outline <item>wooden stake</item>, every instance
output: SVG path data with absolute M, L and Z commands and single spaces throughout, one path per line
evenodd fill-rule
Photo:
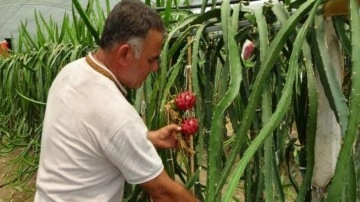
M 186 74 L 187 90 L 190 92 L 192 92 L 192 78 L 191 63 L 192 65 L 191 57 L 192 53 L 191 50 L 191 46 L 189 44 L 187 51 L 187 61 L 186 70 Z M 194 155 L 192 152 L 190 155 L 190 167 L 191 175 L 189 176 L 192 176 L 194 172 Z M 190 136 L 189 145 L 190 149 L 193 151 L 194 151 L 193 138 L 193 136 Z M 190 44 L 192 40 L 190 35 L 187 38 L 187 43 Z M 192 189 L 191 190 L 194 194 L 194 189 Z

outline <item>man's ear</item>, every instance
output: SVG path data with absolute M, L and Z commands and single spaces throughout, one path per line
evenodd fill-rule
M 120 63 L 123 64 L 129 63 L 128 62 L 129 60 L 132 55 L 131 52 L 132 51 L 130 45 L 125 43 L 126 44 L 120 44 L 117 49 L 116 54 L 117 58 L 118 58 Z

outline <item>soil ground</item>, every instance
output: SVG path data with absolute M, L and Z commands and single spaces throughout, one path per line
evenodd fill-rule
M 0 187 L 0 202 L 33 202 L 34 198 L 35 182 L 35 177 L 33 177 L 26 186 L 26 188 L 23 187 L 7 185 L 7 186 Z M 13 153 L 12 154 L 3 156 L 0 155 L 0 185 L 6 183 L 9 178 L 9 175 L 7 171 L 12 167 L 10 166 L 9 165 L 9 161 L 17 155 Z

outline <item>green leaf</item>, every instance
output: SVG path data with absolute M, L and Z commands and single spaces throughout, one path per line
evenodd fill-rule
M 260 72 L 266 70 L 272 66 L 273 62 L 270 62 L 274 60 L 278 54 L 277 49 L 279 49 L 286 39 L 291 33 L 301 16 L 303 16 L 306 11 L 313 6 L 308 18 L 296 37 L 294 44 L 294 48 L 290 58 L 289 69 L 285 86 L 283 92 L 283 94 L 274 113 L 267 124 L 265 125 L 246 151 L 235 169 L 233 174 L 230 178 L 228 188 L 225 192 L 222 201 L 228 201 L 230 200 L 241 177 L 245 168 L 252 157 L 259 147 L 278 125 L 286 112 L 291 102 L 290 98 L 292 93 L 293 83 L 295 79 L 295 74 L 298 67 L 297 63 L 302 46 L 302 42 L 304 41 L 313 19 L 320 1 L 312 0 L 314 1 L 308 1 L 304 4 L 294 13 L 280 30 L 275 39 L 271 43 L 269 48 L 275 50 L 267 54 L 264 61 L 271 60 L 263 64 L 257 77 L 254 86 L 253 92 L 251 96 L 245 113 L 254 113 L 252 107 L 256 107 L 251 103 L 258 103 L 252 99 L 257 100 L 260 93 L 260 89 L 259 85 L 265 81 L 266 75 Z M 236 151 L 233 147 L 231 155 L 233 155 Z M 249 120 L 249 116 L 245 116 L 245 120 L 245 121 Z M 236 138 L 242 137 L 238 133 Z M 242 125 L 249 125 L 246 123 Z M 273 46 L 277 47 L 273 48 Z
M 240 62 L 240 58 L 239 49 L 235 40 L 236 28 L 231 26 L 232 22 L 237 24 L 238 18 L 238 13 L 239 9 L 234 9 L 238 11 L 233 13 L 232 19 L 230 19 L 230 8 L 229 1 L 223 1 L 221 8 L 221 21 L 223 34 L 224 44 L 227 56 L 226 60 L 229 65 L 229 73 L 230 79 L 226 93 L 221 99 L 215 108 L 211 125 L 211 130 L 209 142 L 208 157 L 209 158 L 208 163 L 207 184 L 206 195 L 208 201 L 213 201 L 219 192 L 219 173 L 221 173 L 221 159 L 223 139 L 223 135 L 222 131 L 224 127 L 224 113 L 239 93 L 240 88 L 240 84 L 242 80 L 241 72 L 243 67 Z
M 335 174 L 330 185 L 327 196 L 324 202 L 336 201 L 340 201 L 342 194 L 343 188 L 346 182 L 346 176 L 348 169 L 350 159 L 352 155 L 353 146 L 356 138 L 358 134 L 358 127 L 360 116 L 359 117 L 360 109 L 360 58 L 357 56 L 360 51 L 360 25 L 359 6 L 356 0 L 350 0 L 350 20 L 351 32 L 352 54 L 351 58 L 352 62 L 352 75 L 351 79 L 352 85 L 350 93 L 349 108 L 350 112 L 349 115 L 349 119 L 342 146 L 339 154 L 338 161 L 336 165 Z M 351 201 L 355 201 L 357 198 L 351 198 Z
M 82 8 L 78 0 L 72 0 L 72 2 L 74 6 L 78 12 L 81 18 L 84 22 L 86 26 L 94 38 L 97 44 L 99 44 L 100 40 L 99 34 L 93 26 L 89 18 L 85 12 Z
M 313 41 L 317 44 L 313 46 L 314 50 L 314 56 L 316 63 L 316 67 L 318 71 L 320 79 L 324 89 L 326 97 L 327 97 L 331 108 L 333 110 L 336 117 L 341 127 L 342 135 L 344 135 L 347 126 L 349 111 L 346 99 L 342 91 L 341 84 L 339 78 L 338 72 L 341 70 L 336 71 L 336 67 L 334 67 L 334 63 L 332 58 L 329 52 L 331 50 L 328 46 L 325 40 L 326 39 L 325 34 L 324 18 L 321 14 L 315 18 L 315 29 L 316 39 Z
M 296 199 L 297 202 L 301 202 L 306 201 L 306 196 L 311 187 L 311 182 L 313 173 L 315 149 L 315 142 L 317 123 L 318 96 L 318 92 L 317 92 L 315 75 L 311 58 L 311 52 L 310 47 L 308 43 L 304 43 L 303 49 L 304 61 L 306 69 L 307 86 L 308 96 L 308 119 L 306 133 L 306 164 L 305 175 L 303 181 Z

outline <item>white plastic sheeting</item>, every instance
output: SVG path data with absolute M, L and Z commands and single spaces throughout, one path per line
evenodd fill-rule
M 35 11 L 40 13 L 47 19 L 52 18 L 56 22 L 61 23 L 65 12 L 67 12 L 71 15 L 72 4 L 72 0 L 0 0 L 0 42 L 5 38 L 12 38 L 16 41 L 18 37 L 18 32 L 21 22 L 26 22 L 28 31 L 32 34 L 34 34 L 36 30 Z M 114 6 L 114 5 L 121 0 L 110 0 L 110 6 Z M 80 3 L 85 7 L 88 1 L 89 0 L 79 0 Z M 103 4 L 103 8 L 105 8 L 105 1 L 98 1 Z

